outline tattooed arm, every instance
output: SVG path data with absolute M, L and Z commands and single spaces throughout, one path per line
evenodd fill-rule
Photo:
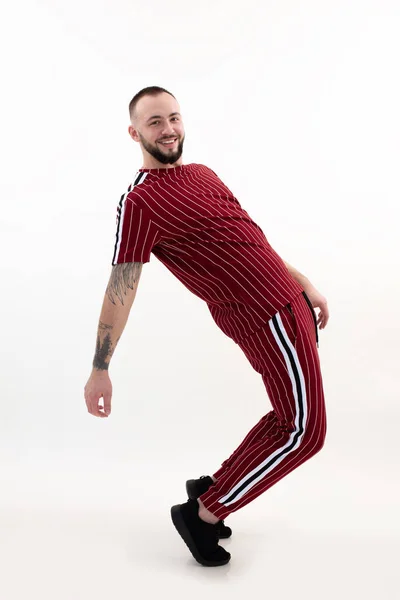
M 93 371 L 107 371 L 113 354 L 124 329 L 135 297 L 142 269 L 143 263 L 136 263 L 125 263 L 113 266 L 111 276 L 106 291 L 100 317 L 97 335 L 96 350 L 93 362 Z
M 102 418 L 107 418 L 111 412 L 112 386 L 108 371 L 109 364 L 114 351 L 125 327 L 137 290 L 143 264 L 135 262 L 120 264 L 113 267 L 111 275 L 106 291 L 99 322 L 95 356 L 93 362 L 93 369 L 84 389 L 84 395 L 88 412 L 93 415 Z

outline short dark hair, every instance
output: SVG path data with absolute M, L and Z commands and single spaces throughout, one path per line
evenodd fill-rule
M 135 114 L 136 106 L 139 100 L 145 96 L 149 95 L 150 96 L 156 96 L 162 93 L 167 93 L 176 99 L 175 96 L 164 88 L 156 86 L 150 86 L 143 89 L 136 94 L 132 99 L 129 105 L 129 112 L 131 120 Z

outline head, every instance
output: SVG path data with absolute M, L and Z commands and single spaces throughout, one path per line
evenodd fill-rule
M 165 89 L 153 86 L 142 90 L 134 96 L 129 106 L 131 124 L 128 130 L 130 135 L 134 141 L 139 143 L 143 154 L 143 168 L 167 168 L 182 165 L 182 154 L 185 135 L 183 123 L 179 105 L 174 96 Z M 176 140 L 170 145 L 165 143 L 172 139 Z

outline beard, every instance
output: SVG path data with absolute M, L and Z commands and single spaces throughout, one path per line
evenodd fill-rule
M 163 164 L 173 164 L 179 160 L 182 154 L 183 150 L 184 137 L 181 139 L 177 138 L 178 144 L 177 148 L 173 151 L 167 148 L 163 151 L 158 144 L 153 145 L 146 141 L 139 132 L 139 136 L 142 144 L 146 151 L 159 162 Z

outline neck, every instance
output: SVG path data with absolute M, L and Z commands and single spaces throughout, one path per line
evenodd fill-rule
M 164 164 L 158 161 L 152 157 L 145 157 L 147 158 L 143 160 L 143 167 L 141 168 L 148 169 L 169 169 L 174 168 L 180 166 L 182 166 L 183 162 L 183 161 L 182 157 L 172 164 Z

